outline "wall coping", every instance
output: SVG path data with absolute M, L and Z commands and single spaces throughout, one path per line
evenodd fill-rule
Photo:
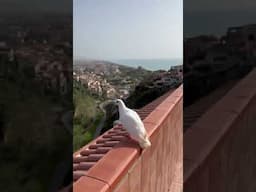
M 73 158 L 74 162 L 73 167 L 74 178 L 73 187 L 74 192 L 86 191 L 91 192 L 93 191 L 98 192 L 105 192 L 112 191 L 136 161 L 140 157 L 141 153 L 145 153 L 148 149 L 142 151 L 137 143 L 128 139 L 126 131 L 120 127 L 116 126 L 94 140 L 73 154 Z M 143 122 L 148 133 L 150 139 L 170 113 L 183 97 L 183 85 L 173 91 L 171 91 L 139 110 L 139 114 L 145 117 Z M 102 145 L 103 143 L 108 145 L 108 147 Z M 82 162 L 87 159 L 88 161 L 84 163 Z M 91 150 L 93 153 L 87 152 Z M 97 160 L 96 164 L 93 160 Z M 81 162 L 80 165 L 76 163 Z M 103 153 L 96 153 L 101 152 Z
M 184 183 L 186 183 L 189 179 L 198 169 L 210 155 L 218 144 L 223 138 L 227 133 L 231 131 L 233 125 L 242 113 L 250 103 L 250 102 L 256 95 L 256 68 L 247 75 L 247 76 L 242 79 L 221 99 L 216 103 L 197 121 L 193 124 L 191 128 L 184 133 Z

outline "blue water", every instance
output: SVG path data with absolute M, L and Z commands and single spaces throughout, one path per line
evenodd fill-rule
M 118 64 L 124 65 L 137 68 L 138 67 L 140 66 L 144 68 L 145 69 L 153 71 L 160 70 L 169 70 L 171 66 L 181 65 L 183 64 L 183 60 L 181 59 L 121 59 L 119 60 L 112 60 L 112 62 L 114 62 Z

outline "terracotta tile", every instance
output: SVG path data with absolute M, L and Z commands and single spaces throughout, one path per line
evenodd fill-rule
M 106 143 L 104 142 L 111 140 L 108 138 L 101 138 L 103 139 L 99 139 L 96 141 L 96 145 L 97 144 Z
M 110 192 L 109 190 L 109 186 L 105 183 L 101 181 L 85 176 L 81 178 L 75 183 L 74 182 L 73 188 L 73 192 Z
M 75 181 L 82 177 L 86 175 L 86 171 L 83 171 L 79 170 L 77 171 L 73 171 L 73 180 Z
M 74 171 L 78 169 L 79 163 L 73 163 L 73 169 Z
M 123 175 L 127 173 L 128 170 L 136 158 L 138 158 L 139 152 L 140 150 L 138 145 L 134 143 L 128 142 L 123 142 L 116 146 L 110 151 L 94 166 L 88 171 L 87 175 L 104 181 L 109 184 L 111 188 L 115 187 L 115 186 L 122 177 Z
M 118 141 L 109 141 L 105 142 L 103 146 L 106 147 L 113 147 L 119 143 L 121 142 Z
M 93 144 L 89 146 L 89 149 L 97 149 L 99 147 L 103 147 L 105 145 L 103 144 Z
M 97 148 L 97 153 L 100 154 L 104 154 L 111 150 L 113 148 L 111 147 L 101 147 Z
M 81 148 L 73 154 L 73 157 L 77 157 L 75 156 L 80 155 L 81 150 L 82 151 L 84 151 L 88 150 L 89 146 L 92 145 L 96 144 L 97 139 L 101 139 L 102 137 L 103 136 L 99 136 L 96 140 L 93 140 L 83 147 Z
M 86 161 L 89 162 L 93 162 L 97 161 L 103 157 L 105 155 L 103 154 L 90 154 L 87 159 Z
M 105 134 L 101 137 L 106 138 L 111 138 L 113 136 L 110 134 Z
M 113 135 L 112 140 L 117 140 L 118 141 L 124 139 L 125 137 L 121 135 L 116 135 L 118 136 L 114 136 Z
M 75 170 L 87 170 L 93 166 L 94 164 L 95 166 L 95 162 L 82 162 L 77 165 Z
M 73 158 L 73 163 L 78 163 L 86 161 L 88 157 L 86 156 L 81 156 L 79 157 Z
M 80 155 L 83 156 L 87 156 L 96 152 L 96 150 L 91 150 L 85 149 L 87 150 L 81 150 Z

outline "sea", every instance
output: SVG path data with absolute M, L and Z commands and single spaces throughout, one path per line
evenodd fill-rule
M 183 59 L 176 58 L 174 59 L 126 59 L 110 60 L 113 62 L 122 65 L 124 65 L 136 68 L 140 66 L 145 69 L 153 71 L 160 70 L 169 70 L 171 66 L 183 65 Z

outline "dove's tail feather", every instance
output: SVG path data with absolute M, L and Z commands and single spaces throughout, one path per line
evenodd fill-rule
M 148 138 L 146 138 L 139 143 L 142 149 L 143 148 L 144 149 L 151 146 L 151 143 Z

